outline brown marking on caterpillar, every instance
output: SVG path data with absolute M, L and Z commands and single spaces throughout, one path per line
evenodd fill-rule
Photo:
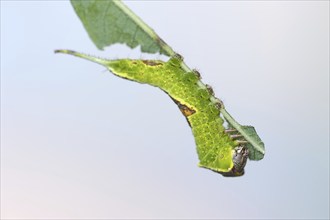
M 183 115 L 187 117 L 190 116 L 196 112 L 196 111 L 190 108 L 185 105 L 180 105 L 182 104 L 178 105 L 180 110 L 183 114 Z
M 156 61 L 150 60 L 142 60 L 143 63 L 149 66 L 155 66 L 162 65 L 164 64 Z
M 194 109 L 190 108 L 187 106 L 183 104 L 182 104 L 177 100 L 176 99 L 172 98 L 173 100 L 178 106 L 180 110 L 185 117 L 188 117 L 194 114 L 195 113 L 197 112 Z

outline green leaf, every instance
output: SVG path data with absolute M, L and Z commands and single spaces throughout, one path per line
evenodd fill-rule
M 264 147 L 264 143 L 261 140 L 256 131 L 254 127 L 250 126 L 241 126 L 243 136 L 247 136 L 248 137 L 247 140 L 249 141 L 247 145 L 247 147 L 249 150 L 249 159 L 252 160 L 259 160 L 263 159 L 265 151 Z
M 136 15 L 120 1 L 109 1 L 91 0 L 87 1 L 75 0 L 71 0 L 71 4 L 72 4 L 76 13 L 79 17 L 90 37 L 98 49 L 102 50 L 107 46 L 118 43 L 122 43 L 127 45 L 132 48 L 134 48 L 141 44 L 141 51 L 149 53 L 160 53 L 169 56 L 173 55 L 174 51 L 148 26 Z
M 225 108 L 224 108 L 220 110 L 222 114 L 231 127 L 235 128 L 244 138 L 248 143 L 247 142 L 247 147 L 249 151 L 249 159 L 252 160 L 259 160 L 263 159 L 265 153 L 265 149 L 264 144 L 261 140 L 256 131 L 254 127 L 250 126 L 243 126 L 236 122 L 232 117 L 226 110 Z

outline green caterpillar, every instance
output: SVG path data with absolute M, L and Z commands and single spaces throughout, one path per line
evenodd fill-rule
M 235 125 L 235 120 L 227 129 L 223 126 L 224 121 L 220 116 L 221 112 L 229 117 L 231 116 L 225 111 L 223 104 L 219 99 L 215 98 L 211 87 L 200 82 L 200 74 L 196 71 L 186 72 L 182 67 L 182 58 L 178 55 L 173 56 L 166 62 L 158 60 L 133 60 L 127 59 L 113 60 L 109 60 L 98 58 L 68 50 L 57 50 L 56 53 L 62 53 L 69 54 L 89 60 L 104 66 L 112 73 L 122 78 L 154 86 L 159 88 L 169 95 L 177 105 L 182 113 L 186 118 L 195 138 L 199 160 L 199 166 L 220 173 L 225 176 L 240 176 L 244 174 L 244 168 L 246 164 L 250 149 L 251 153 L 253 148 L 251 144 L 254 140 L 250 138 L 250 142 L 245 139 L 250 137 L 241 133 L 251 133 L 255 132 L 253 127 Z M 252 156 L 250 153 L 250 159 L 255 159 L 256 155 Z M 263 144 L 259 138 L 259 142 Z

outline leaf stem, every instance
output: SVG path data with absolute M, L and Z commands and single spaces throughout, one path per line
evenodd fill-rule
M 240 132 L 238 133 L 242 133 L 240 129 L 241 125 L 228 113 L 224 107 L 220 109 L 220 111 L 223 116 L 232 127 L 233 127 L 238 131 Z

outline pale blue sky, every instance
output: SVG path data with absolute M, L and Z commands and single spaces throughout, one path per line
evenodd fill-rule
M 109 58 L 164 58 L 157 55 L 141 54 L 138 49 L 133 50 L 119 45 L 113 46 L 102 52 L 97 50 L 88 37 L 69 2 L 63 1 L 1 1 L 1 218 L 28 218 L 32 219 L 61 218 L 71 219 L 120 218 L 205 218 L 317 219 L 329 219 L 329 1 L 234 1 L 213 1 L 127 2 L 128 6 L 158 33 L 175 50 L 184 56 L 186 62 L 190 67 L 199 69 L 205 83 L 212 85 L 217 96 L 223 100 L 229 112 L 241 123 L 254 125 L 266 146 L 266 154 L 264 160 L 257 162 L 249 161 L 246 167 L 246 174 L 239 178 L 225 178 L 208 170 L 197 167 L 197 156 L 193 137 L 184 117 L 170 99 L 158 89 L 117 78 L 105 71 L 103 67 L 77 58 L 53 54 L 54 49 L 72 49 Z

